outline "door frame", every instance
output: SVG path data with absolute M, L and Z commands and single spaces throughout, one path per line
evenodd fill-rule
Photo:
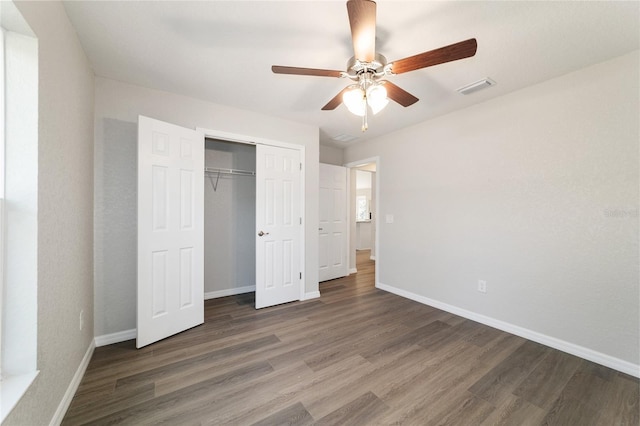
M 351 170 L 367 164 L 376 163 L 375 182 L 375 237 L 374 241 L 375 247 L 375 287 L 379 289 L 380 265 L 381 252 L 380 241 L 380 188 L 381 176 L 380 178 L 381 161 L 379 156 L 369 157 L 360 160 L 353 161 L 343 164 L 349 171 L 347 174 L 347 189 L 349 205 L 348 209 L 352 210 L 351 201 L 354 195 L 351 190 Z M 347 231 L 349 235 L 347 246 L 350 260 L 351 250 L 355 251 L 356 247 L 351 247 L 351 230 L 355 223 L 354 218 L 354 211 L 350 211 L 347 226 Z
M 300 212 L 302 219 L 302 224 L 300 232 L 300 269 L 302 276 L 300 287 L 300 301 L 305 300 L 306 290 L 306 272 L 305 268 L 306 264 L 306 230 L 306 213 L 305 208 L 306 204 L 305 193 L 306 171 L 305 146 L 288 143 L 265 138 L 204 128 L 196 126 L 196 130 L 202 133 L 205 139 L 210 138 L 231 142 L 253 145 L 265 145 L 298 150 L 300 153 L 300 162 L 302 163 L 300 197 Z

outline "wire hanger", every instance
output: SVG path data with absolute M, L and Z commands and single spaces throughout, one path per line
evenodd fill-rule
M 220 171 L 217 172 L 217 176 L 214 184 L 213 177 L 213 173 L 207 173 L 207 177 L 208 176 L 214 191 L 215 193 L 217 190 L 217 188 L 220 176 Z

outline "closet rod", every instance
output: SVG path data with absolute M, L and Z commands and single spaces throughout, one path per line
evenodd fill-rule
M 225 174 L 238 175 L 251 176 L 255 176 L 255 172 L 254 171 L 250 171 L 238 169 L 215 168 L 206 167 L 204 171 L 207 173 Z

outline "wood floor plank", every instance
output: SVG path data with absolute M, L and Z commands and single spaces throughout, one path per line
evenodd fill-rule
M 314 374 L 312 378 L 284 384 L 278 388 L 278 391 L 264 396 L 255 402 L 251 407 L 247 407 L 244 411 L 228 417 L 223 420 L 227 423 L 240 425 L 253 423 L 264 417 L 265 413 L 269 415 L 275 410 L 279 410 L 298 400 L 306 406 L 305 401 L 321 398 L 328 393 L 332 393 L 349 382 L 371 370 L 373 366 L 360 356 L 354 356 L 336 363 L 334 369 L 324 369 Z
M 298 341 L 290 342 L 265 347 L 257 352 L 251 352 L 239 354 L 233 357 L 228 357 L 214 364 L 202 364 L 196 363 L 191 365 L 189 369 L 180 372 L 180 374 L 171 374 L 165 377 L 161 377 L 155 380 L 155 390 L 156 396 L 167 394 L 207 379 L 223 372 L 230 371 L 241 366 L 265 360 L 270 355 L 288 354 L 297 348 L 305 347 L 309 345 L 309 341 L 304 338 Z
M 286 367 L 260 376 L 249 382 L 239 383 L 235 386 L 217 390 L 208 393 L 206 402 L 189 406 L 187 410 L 174 410 L 170 412 L 162 413 L 162 417 L 157 420 L 167 424 L 248 424 L 252 422 L 247 421 L 242 423 L 234 422 L 234 418 L 244 415 L 249 411 L 255 411 L 259 413 L 253 416 L 254 422 L 277 412 L 297 402 L 294 395 L 286 395 L 273 401 L 269 398 L 276 396 L 282 387 L 290 386 L 300 381 L 310 381 L 313 377 L 313 373 L 304 362 L 294 362 Z M 273 402 L 266 404 L 266 399 Z M 262 408 L 261 404 L 266 405 L 266 409 Z
M 316 418 L 322 418 L 334 411 L 344 403 L 365 390 L 373 391 L 376 395 L 385 394 L 394 386 L 398 386 L 425 369 L 428 363 L 428 358 L 425 350 L 417 346 L 405 348 L 402 352 L 391 353 L 387 352 L 384 358 L 378 358 L 372 369 L 339 387 L 335 387 L 329 392 L 319 395 L 310 395 L 309 399 L 302 400 L 310 413 Z
M 440 321 L 434 321 L 421 327 L 402 333 L 397 333 L 384 341 L 371 346 L 368 350 L 361 352 L 361 355 L 373 362 L 373 361 L 389 352 L 396 352 L 408 347 L 415 345 L 428 344 L 429 341 L 432 340 L 434 335 L 443 334 L 452 326 Z
M 369 327 L 357 333 L 357 337 L 346 339 L 339 343 L 331 345 L 331 348 L 327 348 L 317 355 L 305 358 L 305 362 L 315 371 L 332 366 L 336 361 L 344 359 L 355 354 L 361 354 L 361 351 L 371 347 L 376 347 L 375 342 L 372 346 L 372 342 L 383 341 L 400 334 L 401 335 L 409 331 L 406 325 L 399 324 L 397 325 L 391 325 L 382 329 L 379 327 Z
M 576 400 L 597 411 L 601 410 L 604 405 L 604 400 L 602 397 L 609 388 L 608 382 L 605 378 L 610 378 L 614 376 L 607 376 L 603 379 L 600 368 L 594 368 L 594 364 L 580 359 L 580 364 L 565 386 L 562 392 L 562 400 Z
M 468 387 L 489 371 L 484 364 L 476 362 L 481 353 L 479 348 L 464 341 L 460 340 L 451 344 L 450 349 L 433 353 L 429 352 L 426 368 L 404 381 L 382 391 L 376 390 L 376 394 L 392 409 L 382 419 L 384 424 L 399 423 L 405 423 L 436 424 L 438 419 L 444 416 L 447 412 L 455 411 L 459 408 L 451 402 L 460 395 L 466 393 Z
M 637 380 L 620 372 L 608 382 L 607 389 L 603 396 L 603 402 L 600 416 L 613 424 L 633 426 L 640 425 L 640 386 Z
M 253 365 L 242 367 L 232 372 L 226 373 L 190 386 L 181 390 L 157 397 L 93 420 L 99 424 L 115 424 L 119 423 L 138 424 L 145 422 L 157 421 L 173 411 L 188 412 L 193 405 L 197 406 L 207 399 L 206 393 L 214 389 L 218 389 L 226 385 L 243 381 L 249 381 L 255 378 L 273 371 L 272 367 L 266 362 L 261 362 Z
M 66 414 L 63 424 L 81 424 L 92 421 L 96 418 L 107 416 L 150 400 L 155 396 L 153 383 L 149 383 L 119 391 L 114 390 L 111 394 L 96 398 L 83 404 L 78 402 L 71 407 Z
M 463 392 L 457 397 L 450 400 L 450 406 L 456 409 L 446 410 L 439 416 L 431 421 L 440 425 L 455 425 L 468 424 L 477 425 L 482 423 L 494 410 L 494 406 L 486 401 L 468 392 Z
M 566 395 L 561 395 L 554 403 L 541 423 L 546 426 L 555 426 L 578 425 L 582 426 L 601 425 L 610 425 L 614 423 L 603 423 L 599 421 L 600 416 L 598 411 L 592 407 L 576 399 L 566 397 Z
M 209 352 L 198 356 L 186 358 L 163 366 L 147 370 L 143 372 L 122 377 L 116 381 L 116 389 L 125 386 L 137 385 L 141 383 L 151 383 L 169 375 L 182 374 L 196 364 L 201 366 L 214 363 L 221 359 L 231 357 L 238 353 L 244 353 L 262 350 L 272 345 L 275 345 L 281 341 L 274 335 L 270 335 L 259 339 L 252 340 Z
M 347 425 L 359 425 L 374 424 L 377 418 L 389 408 L 373 393 L 369 391 L 351 401 L 320 419 L 316 424 L 320 426 Z
M 510 355 L 469 388 L 470 392 L 485 400 L 497 405 L 503 402 L 521 382 L 525 380 L 530 373 L 542 360 L 551 351 L 547 347 L 531 341 L 527 341 L 520 346 Z
M 581 363 L 580 359 L 574 356 L 558 351 L 551 351 L 518 387 L 514 390 L 513 394 L 539 407 L 548 409 L 563 390 Z
M 314 420 L 302 404 L 298 402 L 295 404 L 269 416 L 257 422 L 253 423 L 253 426 L 263 426 L 282 425 L 301 426 L 314 424 Z
M 540 425 L 545 416 L 547 411 L 532 404 L 522 399 L 515 396 L 511 396 L 502 404 L 495 409 L 480 425 L 483 426 L 510 426 L 514 425 L 523 426 L 529 426 Z
M 417 302 L 374 288 L 375 266 L 367 251 L 358 252 L 358 273 L 320 285 L 321 298 L 256 310 L 254 293 L 205 300 L 205 324 L 137 350 L 134 340 L 97 348 L 63 421 L 64 425 L 96 424 L 241 425 L 259 424 L 424 425 L 454 424 L 459 425 L 638 425 L 640 416 L 638 379 Z

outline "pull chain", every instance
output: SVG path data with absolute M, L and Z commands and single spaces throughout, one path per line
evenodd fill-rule
M 367 119 L 368 111 L 368 106 L 366 101 L 366 97 L 365 96 L 364 105 L 364 114 L 362 117 L 362 129 L 361 127 L 362 132 L 365 132 L 368 128 L 368 123 Z

